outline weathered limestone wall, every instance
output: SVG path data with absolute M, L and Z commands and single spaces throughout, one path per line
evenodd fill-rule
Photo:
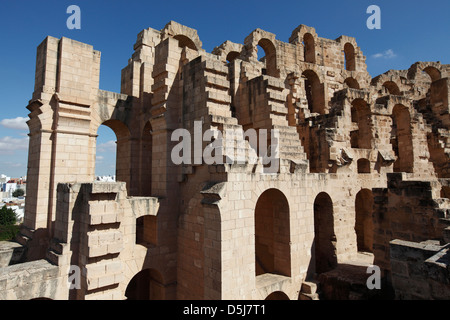
M 66 38 L 58 39 L 49 37 L 38 47 L 35 91 L 28 107 L 30 111 L 29 185 L 24 226 L 17 240 L 27 248 L 25 260 L 47 259 L 45 270 L 49 269 L 48 290 L 36 295 L 65 299 L 264 299 L 273 293 L 282 293 L 291 299 L 303 298 L 318 275 L 354 260 L 360 251 L 371 252 L 393 286 L 399 285 L 399 297 L 412 296 L 398 279 L 391 260 L 390 241 L 395 240 L 448 242 L 448 183 L 449 136 L 448 83 L 449 67 L 436 63 L 415 63 L 409 70 L 391 71 L 372 79 L 367 71 L 364 55 L 353 37 L 342 36 L 334 40 L 320 38 L 314 28 L 301 25 L 293 31 L 288 44 L 278 40 L 274 34 L 257 28 L 239 44 L 226 41 L 208 54 L 204 51 L 196 30 L 171 21 L 162 30 L 146 29 L 139 33 L 130 59 L 121 73 L 121 94 L 99 90 L 100 53 L 90 46 Z M 102 125 L 110 127 L 117 137 L 116 184 L 94 184 L 97 129 Z M 269 172 L 261 157 L 264 153 L 255 141 L 247 141 L 242 134 L 245 130 L 268 131 L 268 146 L 278 142 L 279 152 L 276 169 Z M 181 144 L 192 147 L 183 164 L 174 164 L 171 152 L 181 143 L 172 139 L 173 132 L 182 127 L 192 139 Z M 81 267 L 81 290 L 52 289 L 67 280 L 70 265 Z M 202 138 L 205 130 L 218 130 L 222 135 L 212 151 Z M 211 165 L 202 156 L 205 149 L 220 162 Z M 397 267 L 407 257 L 400 254 L 395 256 Z M 265 57 L 258 60 L 258 47 L 265 51 Z M 27 297 L 9 290 L 6 296 Z M 275 128 L 279 133 L 278 139 L 269 135 Z M 201 122 L 200 137 L 194 122 Z
M 449 269 L 448 268 L 449 257 L 448 246 L 441 246 L 431 243 L 418 243 L 396 240 L 390 243 L 390 252 L 392 271 L 392 279 L 395 290 L 396 298 L 403 300 L 448 300 L 450 297 Z
M 446 219 L 447 215 L 447 199 L 439 199 L 438 186 L 437 182 L 421 181 L 412 181 L 406 180 L 406 174 L 395 173 L 397 174 L 388 174 L 388 187 L 385 189 L 374 189 L 374 244 L 375 264 L 381 267 L 383 271 L 390 272 L 390 263 L 389 242 L 395 239 L 416 242 L 422 242 L 430 239 L 434 239 L 438 241 L 443 241 L 444 237 L 444 230 L 448 224 Z

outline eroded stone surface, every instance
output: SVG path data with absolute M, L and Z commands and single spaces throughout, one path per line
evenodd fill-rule
M 27 273 L 32 263 L 46 259 L 45 266 L 32 272 L 47 275 L 60 290 L 40 290 L 19 280 L 16 287 L 2 292 L 4 298 L 103 299 L 258 299 L 278 297 L 317 299 L 318 274 L 335 271 L 357 258 L 359 252 L 371 252 L 385 280 L 401 292 L 397 297 L 409 296 L 400 282 L 391 278 L 403 263 L 401 255 L 396 255 L 395 266 L 391 264 L 391 241 L 396 239 L 417 242 L 433 239 L 444 245 L 449 239 L 449 85 L 450 66 L 434 62 L 417 62 L 407 70 L 391 70 L 374 78 L 368 74 L 363 53 L 353 37 L 342 36 L 334 40 L 321 38 L 312 27 L 301 25 L 293 31 L 288 44 L 278 40 L 274 34 L 257 28 L 239 44 L 226 41 L 209 53 L 204 51 L 197 31 L 172 21 L 161 30 L 147 29 L 138 34 L 131 59 L 122 71 L 120 94 L 99 90 L 100 53 L 91 46 L 66 38 L 47 37 L 38 48 L 35 89 L 28 106 L 30 137 L 25 221 L 17 241 L 27 248 L 26 263 L 13 267 Z M 196 121 L 201 121 L 202 130 L 219 129 L 228 148 L 218 147 L 227 162 L 209 165 L 193 154 L 190 163 L 175 165 L 171 152 L 180 141 L 172 141 L 172 133 L 179 127 L 194 135 Z M 101 124 L 110 127 L 117 137 L 116 183 L 94 183 L 97 130 Z M 257 143 L 240 138 L 236 132 L 274 130 L 279 132 L 279 166 L 271 174 L 258 158 Z M 74 265 L 80 268 L 80 289 L 68 290 L 69 268 Z M 361 278 L 363 266 L 350 263 L 346 273 Z M 0 285 L 7 286 L 16 274 L 2 270 Z M 444 278 L 421 276 L 422 281 L 442 281 L 441 291 L 449 290 Z M 264 50 L 265 58 L 258 60 L 258 46 Z M 426 299 L 441 296 L 430 292 L 421 296 Z M 28 295 L 14 292 L 26 285 Z M 351 298 L 362 298 L 355 290 Z M 210 143 L 200 141 L 202 149 Z

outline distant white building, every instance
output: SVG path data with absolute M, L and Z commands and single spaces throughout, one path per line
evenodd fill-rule
M 3 197 L 11 198 L 13 193 L 17 188 L 17 183 L 10 183 L 6 182 L 8 183 L 3 183 L 1 184 L 2 194 Z
M 3 185 L 3 184 L 8 182 L 8 180 L 9 182 L 11 178 L 3 174 L 1 174 L 0 177 L 0 184 Z
M 98 176 L 96 177 L 96 181 L 101 182 L 115 182 L 116 180 L 116 176 L 114 175 L 112 176 Z
M 8 183 L 3 183 L 2 186 L 3 192 L 10 192 L 10 193 L 14 192 L 17 188 L 17 183 L 13 183 L 7 182 Z

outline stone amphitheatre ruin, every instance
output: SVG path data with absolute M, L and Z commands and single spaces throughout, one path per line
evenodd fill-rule
M 196 30 L 171 21 L 162 30 L 146 29 L 138 34 L 133 53 L 121 74 L 121 93 L 99 90 L 100 54 L 89 45 L 66 38 L 47 37 L 37 48 L 35 87 L 29 106 L 29 150 L 25 220 L 15 241 L 0 243 L 0 299 L 224 299 L 369 299 L 378 294 L 394 299 L 450 299 L 450 162 L 450 66 L 435 62 L 416 62 L 407 70 L 391 70 L 374 78 L 367 73 L 365 58 L 353 37 L 341 36 L 335 40 L 320 38 L 313 27 L 301 25 L 293 31 L 288 43 L 277 40 L 274 34 L 256 28 L 241 44 L 226 41 L 209 53 L 205 52 Z M 277 172 L 267 174 L 263 162 L 227 162 L 212 164 L 174 164 L 170 154 L 179 141 L 173 141 L 172 132 L 181 127 L 192 133 L 194 121 L 201 121 L 203 130 L 278 130 L 279 164 Z M 116 182 L 94 182 L 97 130 L 102 124 L 112 129 L 117 136 Z M 240 153 L 248 159 L 259 146 L 224 133 L 223 139 L 235 147 L 219 150 L 227 160 Z M 368 265 L 380 267 L 381 290 L 367 288 Z M 266 56 L 258 59 L 258 45 Z

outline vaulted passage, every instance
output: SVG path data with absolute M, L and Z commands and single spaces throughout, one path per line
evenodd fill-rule
M 356 216 L 355 223 L 355 229 L 357 237 L 357 247 L 359 252 L 373 252 L 373 198 L 372 191 L 367 189 L 363 189 L 356 195 L 355 204 L 355 212 Z
M 287 199 L 281 191 L 274 189 L 269 189 L 262 194 L 257 202 L 255 212 L 255 267 L 257 276 L 266 273 L 272 273 L 286 276 L 290 276 L 291 272 L 290 259 L 290 236 L 289 213 L 289 205 Z
M 318 194 L 314 202 L 314 227 L 315 235 L 313 247 L 315 258 L 316 273 L 318 274 L 332 270 L 337 265 L 337 261 L 335 249 L 336 237 L 334 231 L 333 206 L 332 200 L 327 193 L 321 192 L 323 193 Z

